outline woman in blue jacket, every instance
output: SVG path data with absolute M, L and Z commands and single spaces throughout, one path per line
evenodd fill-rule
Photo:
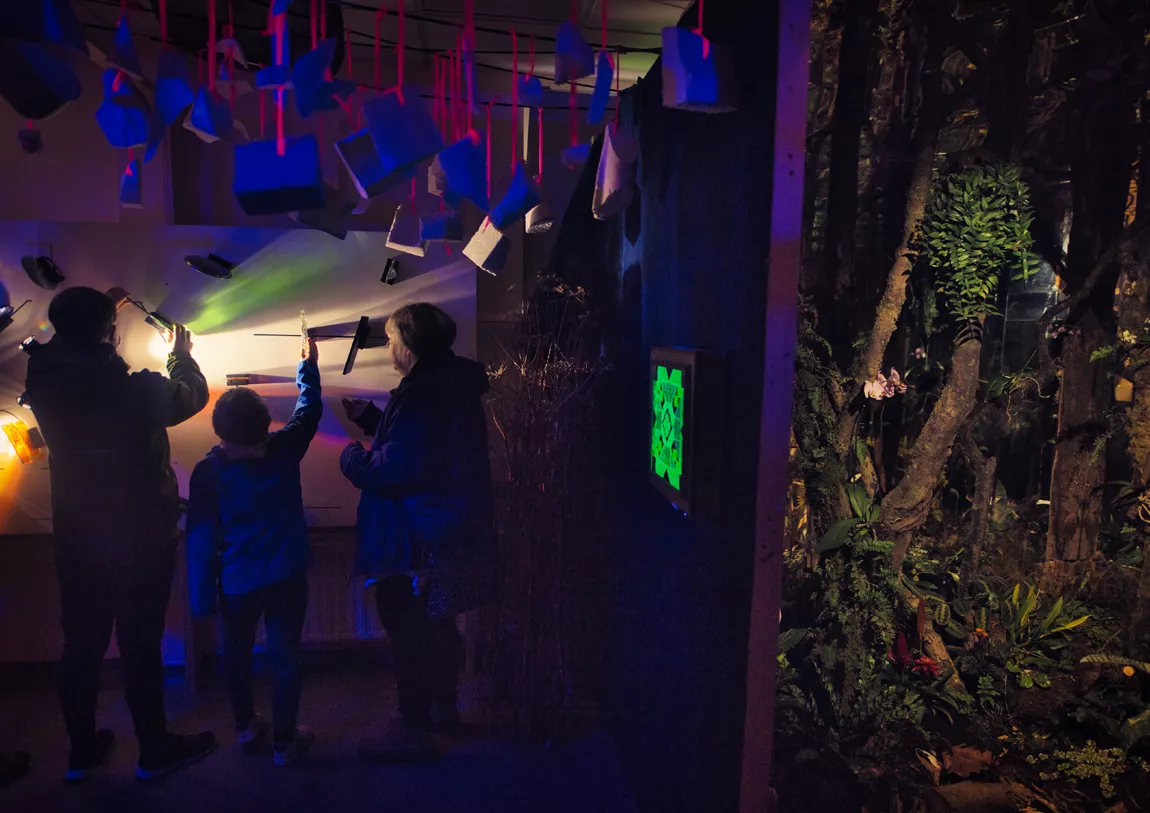
M 463 654 L 454 616 L 491 600 L 494 584 L 491 479 L 483 398 L 489 385 L 483 366 L 452 353 L 457 328 L 451 318 L 434 304 L 416 303 L 397 310 L 388 320 L 387 333 L 393 366 L 404 378 L 382 411 L 367 401 L 344 399 L 346 414 L 373 439 L 368 450 L 357 442 L 346 447 L 341 456 L 341 472 L 362 492 L 358 512 L 357 572 L 375 583 L 378 613 L 392 643 L 400 712 L 385 737 L 364 739 L 359 750 L 364 759 L 383 762 L 434 757 L 429 732 L 458 723 L 456 684 Z

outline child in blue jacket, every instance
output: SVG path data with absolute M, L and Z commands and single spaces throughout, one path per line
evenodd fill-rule
M 314 735 L 296 724 L 301 691 L 300 645 L 308 598 L 306 572 L 312 561 L 301 491 L 300 464 L 318 428 L 322 410 L 318 357 L 314 339 L 303 344 L 297 375 L 299 395 L 293 415 L 283 429 L 269 434 L 270 416 L 266 402 L 250 388 L 228 389 L 217 401 L 212 416 L 213 428 L 221 442 L 196 466 L 191 477 L 187 529 L 188 582 L 193 615 L 199 618 L 214 615 L 218 596 L 223 618 L 225 671 L 236 722 L 237 740 L 247 750 L 254 750 L 265 729 L 253 708 L 252 653 L 258 621 L 263 614 L 273 675 L 273 744 L 275 765 L 288 766 L 300 758 L 310 746 Z

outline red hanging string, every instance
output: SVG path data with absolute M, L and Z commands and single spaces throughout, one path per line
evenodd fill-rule
M 512 158 L 511 167 L 515 166 L 518 159 L 517 149 L 518 111 L 518 86 L 519 82 L 518 65 L 518 48 L 516 31 L 512 26 L 510 32 L 512 43 L 513 61 L 512 105 L 511 148 Z
M 159 14 L 162 44 L 166 47 L 168 40 L 168 23 L 167 0 L 159 0 Z
M 27 123 L 27 129 L 30 131 L 34 130 L 34 122 L 32 119 L 28 119 L 26 125 Z
M 284 156 L 286 151 L 286 143 L 284 133 L 284 92 L 282 86 L 276 90 L 276 99 L 277 135 L 276 139 L 277 155 Z M 276 41 L 277 63 L 281 65 L 284 57 L 285 23 L 286 14 L 277 15 L 275 24 L 276 32 Z
M 327 40 L 327 27 L 326 22 L 327 18 L 326 11 L 326 0 L 320 0 L 320 36 L 321 40 Z M 330 65 L 325 70 L 325 79 L 329 81 L 333 78 Z M 348 59 L 350 59 L 350 49 L 349 49 Z
M 440 101 L 439 92 L 440 72 L 439 55 L 433 55 L 434 92 L 433 103 L 433 118 L 438 129 L 442 130 L 442 124 L 440 112 Z
M 311 47 L 314 51 L 318 43 L 317 18 L 317 0 L 310 0 L 310 25 Z
M 458 52 L 454 47 L 450 53 L 450 81 L 451 103 L 451 120 L 454 140 L 458 140 L 461 136 L 461 128 L 460 113 L 458 101 Z
M 607 51 L 607 30 L 609 11 L 609 0 L 600 0 L 601 10 L 601 51 Z
M 347 68 L 347 75 L 349 80 L 354 81 L 353 76 L 352 50 L 351 35 L 351 28 L 345 28 L 345 48 Z
M 704 59 L 709 55 L 709 41 L 704 34 L 704 0 L 697 0 L 697 27 L 694 32 L 703 39 L 702 55 Z
M 473 68 L 474 48 L 467 45 L 466 35 L 464 35 L 464 46 L 461 50 L 461 54 L 463 58 L 461 65 L 466 82 L 467 98 L 466 102 L 467 106 L 467 114 L 468 130 L 472 129 L 472 120 L 474 105 Z
M 578 15 L 578 0 L 570 0 L 569 6 L 570 12 L 570 19 L 572 23 L 576 23 Z
M 535 72 L 536 58 L 535 41 L 533 33 L 530 37 L 530 64 L 529 75 L 533 76 Z
M 410 198 L 412 206 L 412 211 L 414 214 L 416 199 L 416 179 L 412 177 L 411 182 L 411 191 Z
M 124 71 L 119 71 L 115 77 L 113 81 L 112 88 L 113 92 L 118 92 L 122 85 L 125 75 Z M 201 65 L 202 68 L 202 62 Z
M 486 145 L 486 166 L 487 188 L 487 195 L 489 202 L 491 198 L 492 184 L 491 135 L 491 127 L 492 101 L 487 102 L 486 118 L 487 122 Z
M 127 0 L 121 0 L 121 10 L 120 21 L 123 21 L 127 16 L 128 11 L 127 4 Z
M 612 130 L 615 131 L 618 125 L 620 101 L 621 97 L 620 90 L 621 58 L 621 50 L 617 45 L 615 56 L 614 70 L 615 76 L 615 90 L 616 94 L 615 101 L 615 117 L 612 124 Z
M 401 104 L 403 103 L 402 88 L 404 81 L 405 43 L 405 4 L 404 0 L 397 0 L 398 22 L 397 55 L 397 87 Z
M 538 128 L 537 180 L 541 183 L 543 176 L 544 135 L 543 130 L 543 107 L 537 109 L 537 130 Z
M 134 175 L 132 167 L 132 163 L 134 159 L 134 148 L 129 146 L 128 151 L 128 162 L 125 171 L 125 175 L 130 177 Z
M 228 8 L 229 22 L 227 28 L 227 37 L 231 39 L 235 39 L 234 12 L 233 4 L 232 0 L 228 0 Z M 161 3 L 165 1 L 161 0 Z
M 577 91 L 575 83 L 571 81 L 569 93 L 569 119 L 570 141 L 572 147 L 576 147 L 578 143 L 577 120 L 576 111 Z
M 217 17 L 216 0 L 208 0 L 209 11 L 208 16 L 209 33 L 208 46 L 208 82 L 209 88 L 214 94 L 216 77 L 217 63 Z
M 229 106 L 234 116 L 236 93 L 235 56 L 235 45 L 229 42 L 227 55 L 228 61 L 229 91 Z
M 378 96 L 381 92 L 381 42 L 380 33 L 381 23 L 386 13 L 386 5 L 382 2 L 375 16 L 374 35 L 373 68 L 375 89 Z

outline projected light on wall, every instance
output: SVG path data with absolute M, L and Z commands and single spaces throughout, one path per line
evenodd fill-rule
M 649 458 L 649 476 L 652 484 L 680 510 L 686 514 L 695 513 L 709 502 L 708 498 L 717 484 L 722 412 L 721 382 L 717 358 L 700 350 L 656 347 L 651 351 L 651 428 Z

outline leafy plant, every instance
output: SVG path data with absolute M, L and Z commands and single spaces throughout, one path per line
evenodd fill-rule
M 870 534 L 870 540 L 874 538 L 873 529 L 879 519 L 879 505 L 870 498 L 861 484 L 852 482 L 846 485 L 846 491 L 853 516 L 838 521 L 829 529 L 816 546 L 816 552 L 823 553 L 839 548 L 848 543 L 853 536 L 857 536 L 865 532 Z
M 1016 676 L 1020 688 L 1049 688 L 1050 682 L 1048 671 L 1056 665 L 1056 655 L 1067 646 L 1070 632 L 1086 623 L 1090 617 L 1085 615 L 1070 619 L 1064 612 L 1064 599 L 1060 597 L 1043 617 L 1040 607 L 1039 594 L 1035 586 L 1029 586 L 1024 597 L 1021 592 L 1021 584 L 1016 584 L 1008 600 L 999 604 L 999 619 L 1005 633 L 1006 670 Z
M 949 177 L 936 189 L 927 209 L 921 240 L 932 267 L 945 270 L 937 276 L 937 286 L 952 316 L 962 323 L 972 324 L 995 312 L 993 303 L 1000 277 L 1004 272 L 1015 271 L 1015 279 L 1027 279 L 1037 267 L 1037 256 L 1031 251 L 1033 244 L 1030 229 L 1034 217 L 1027 185 L 1021 180 L 1019 169 L 1013 166 L 977 166 Z
M 1039 777 L 1045 781 L 1062 779 L 1076 785 L 1081 780 L 1097 779 L 1103 796 L 1108 799 L 1115 795 L 1113 778 L 1127 771 L 1130 765 L 1122 748 L 1099 748 L 1093 740 L 1087 740 L 1084 746 L 1069 746 L 1051 753 L 1028 757 L 1027 761 L 1034 765 L 1045 766 Z

